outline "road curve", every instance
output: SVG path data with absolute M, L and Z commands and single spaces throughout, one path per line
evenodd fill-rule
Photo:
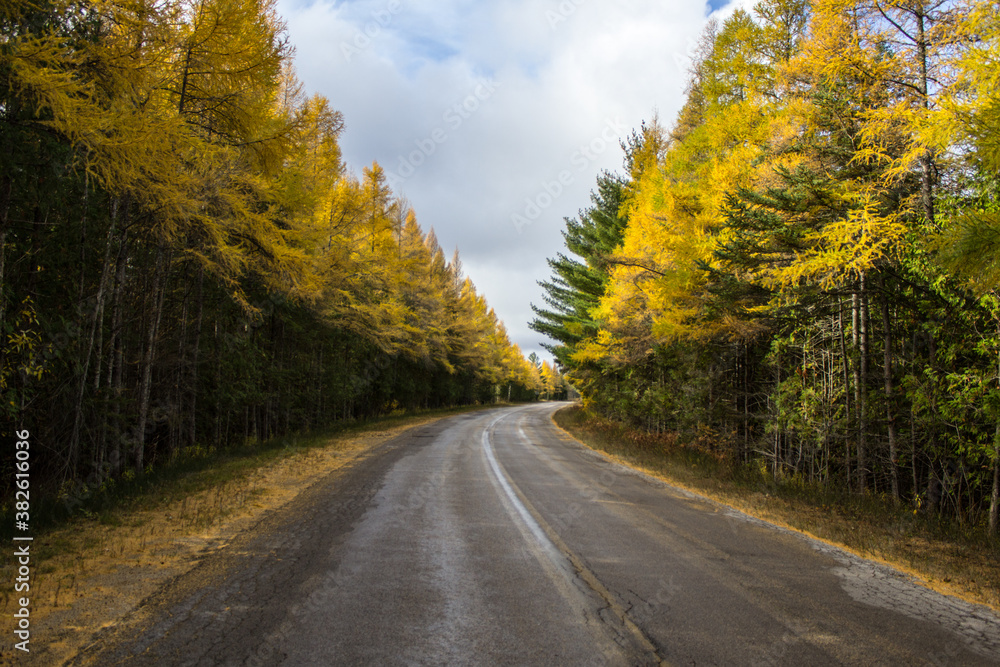
M 580 445 L 553 424 L 550 416 L 561 404 L 541 404 L 466 414 L 414 429 L 382 446 L 346 474 L 337 473 L 304 491 L 297 499 L 149 599 L 129 622 L 103 632 L 73 664 L 228 665 L 634 665 L 638 664 L 799 665 L 848 664 L 1000 665 L 1000 619 L 987 609 L 926 590 L 895 571 L 746 516 L 618 466 Z

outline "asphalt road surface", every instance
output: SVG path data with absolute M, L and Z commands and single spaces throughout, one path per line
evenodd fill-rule
M 685 493 L 614 464 L 576 443 L 550 421 L 558 403 L 468 413 L 413 430 L 383 445 L 368 459 L 309 488 L 294 501 L 149 599 L 130 622 L 104 632 L 75 664 L 226 665 L 754 665 L 894 664 L 899 665 L 1000 665 L 1000 619 L 986 609 L 929 591 L 896 572 Z

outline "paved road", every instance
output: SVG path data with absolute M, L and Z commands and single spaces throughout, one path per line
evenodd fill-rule
M 466 414 L 413 430 L 389 442 L 350 471 L 314 485 L 299 498 L 153 597 L 128 625 L 106 631 L 76 664 L 237 665 L 410 665 L 857 664 L 942 665 L 1000 664 L 1000 620 L 989 611 L 918 587 L 895 572 L 684 493 L 610 463 L 576 443 L 550 421 L 555 403 Z

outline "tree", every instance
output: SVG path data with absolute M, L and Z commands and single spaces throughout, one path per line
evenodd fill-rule
M 51 454 L 37 470 L 39 484 L 70 501 L 207 447 L 221 448 L 404 407 L 496 400 L 501 397 L 530 398 L 537 380 L 485 300 L 462 275 L 457 253 L 451 264 L 388 186 L 377 162 L 355 179 L 343 166 L 338 140 L 344 121 L 324 97 L 304 95 L 290 63 L 290 49 L 273 0 L 125 0 L 27 3 L 16 0 L 0 6 L 0 131 L 6 150 L 0 156 L 0 378 L 4 415 L 13 423 L 38 418 L 32 434 Z

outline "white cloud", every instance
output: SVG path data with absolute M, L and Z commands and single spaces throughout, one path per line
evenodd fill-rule
M 704 25 L 708 6 L 677 0 L 546 0 L 475 1 L 471 0 L 364 0 L 304 3 L 299 0 L 278 1 L 297 52 L 296 66 L 309 91 L 323 93 L 345 116 L 347 128 L 341 143 L 347 163 L 357 172 L 376 159 L 390 172 L 408 174 L 396 186 L 412 203 L 424 229 L 433 226 L 446 252 L 458 245 L 465 268 L 525 352 L 538 351 L 543 338 L 527 329 L 531 303 L 543 304 L 536 282 L 550 277 L 546 259 L 562 251 L 562 219 L 589 205 L 589 193 L 600 170 L 619 170 L 623 156 L 608 126 L 618 127 L 622 138 L 657 110 L 669 124 L 682 103 L 688 57 Z M 519 231 L 511 216 L 534 212 L 530 204 L 538 206 L 538 216 Z

